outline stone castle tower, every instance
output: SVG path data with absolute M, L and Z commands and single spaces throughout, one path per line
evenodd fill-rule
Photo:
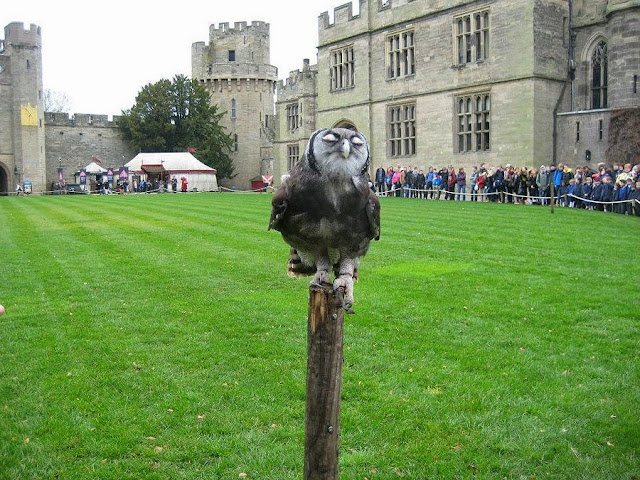
M 43 191 L 46 181 L 45 138 L 43 102 L 42 54 L 41 29 L 33 24 L 26 30 L 23 23 L 15 22 L 6 26 L 4 40 L 0 42 L 0 193 L 12 191 L 15 184 L 27 179 L 33 181 L 33 191 Z
M 260 181 L 261 175 L 273 171 L 272 147 L 274 139 L 274 104 L 277 76 L 277 67 L 270 65 L 270 36 L 268 23 L 254 21 L 250 24 L 237 21 L 231 29 L 228 23 L 221 23 L 218 28 L 211 24 L 209 31 L 209 44 L 199 42 L 192 44 L 192 77 L 206 87 L 210 95 L 211 103 L 218 106 L 218 111 L 225 113 L 221 123 L 235 139 L 232 157 L 236 176 L 230 180 L 222 180 L 221 185 L 244 190 L 251 188 L 253 181 Z

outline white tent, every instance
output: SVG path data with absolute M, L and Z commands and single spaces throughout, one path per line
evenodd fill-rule
M 180 189 L 182 176 L 186 178 L 189 191 L 218 191 L 217 176 L 217 171 L 201 162 L 188 152 L 168 152 L 166 153 L 139 153 L 125 165 L 128 169 L 130 175 L 138 175 L 144 180 L 150 180 L 150 177 L 178 178 L 178 189 Z
M 104 168 L 99 165 L 94 161 L 93 161 L 85 167 L 84 168 L 87 174 L 107 173 L 107 169 Z
M 94 160 L 82 169 L 85 173 L 84 179 L 88 176 L 94 176 L 101 173 L 106 174 L 108 170 L 104 168 L 97 163 L 94 156 Z M 83 180 L 83 176 L 81 170 L 74 173 L 75 181 L 76 184 L 80 184 L 80 190 L 83 191 L 88 190 L 89 188 Z

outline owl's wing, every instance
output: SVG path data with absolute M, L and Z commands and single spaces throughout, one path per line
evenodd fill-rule
M 368 179 L 365 175 L 353 176 L 352 179 L 354 185 L 361 195 L 368 199 L 365 208 L 368 220 L 370 234 L 369 239 L 379 240 L 380 236 L 380 205 L 379 200 L 375 192 L 369 187 Z
M 368 218 L 370 229 L 370 238 L 371 238 L 377 241 L 380 237 L 380 204 L 379 200 L 377 196 L 373 191 L 369 190 L 369 197 L 368 201 L 366 205 L 366 213 Z
M 269 223 L 268 230 L 274 229 L 280 231 L 283 216 L 288 206 L 288 189 L 285 181 L 276 190 L 272 199 L 272 209 Z

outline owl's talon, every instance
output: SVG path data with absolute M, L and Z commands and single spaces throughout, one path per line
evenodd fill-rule
M 331 284 L 329 274 L 329 272 L 325 270 L 318 270 L 315 275 L 311 282 L 312 285 L 317 285 L 321 287 L 325 284 Z
M 342 285 L 337 287 L 334 285 L 333 291 L 340 301 L 342 305 L 342 307 L 347 314 L 355 314 L 354 310 L 352 308 L 352 304 L 345 302 L 344 297 L 345 289 Z
M 342 274 L 334 280 L 333 285 L 334 291 L 336 291 L 341 288 L 342 288 L 344 292 L 343 305 L 348 313 L 354 312 L 350 309 L 354 302 L 354 289 L 353 278 L 351 274 Z

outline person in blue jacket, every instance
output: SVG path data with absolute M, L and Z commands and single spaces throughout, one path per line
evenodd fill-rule
M 378 169 L 376 171 L 375 176 L 376 188 L 378 193 L 381 194 L 385 192 L 385 187 L 386 173 L 382 165 L 379 165 Z

